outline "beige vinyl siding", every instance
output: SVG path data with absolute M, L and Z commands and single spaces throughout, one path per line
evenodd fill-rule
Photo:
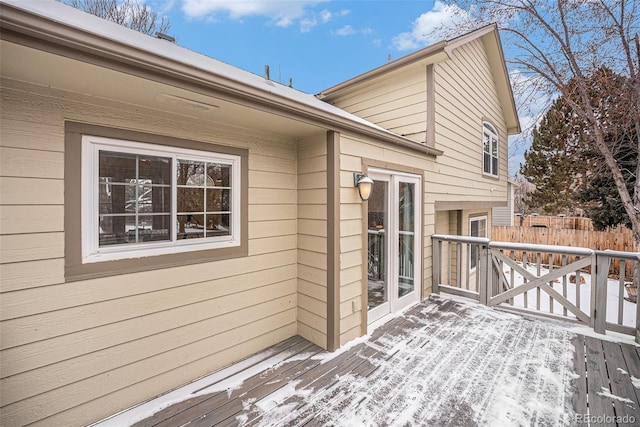
M 366 290 L 367 282 L 366 269 L 363 264 L 367 253 L 366 241 L 366 211 L 357 191 L 353 186 L 353 172 L 366 172 L 366 165 L 373 165 L 391 170 L 408 171 L 428 171 L 433 169 L 434 158 L 399 147 L 392 147 L 373 141 L 342 134 L 340 148 L 340 158 L 341 170 L 340 175 L 341 197 L 340 217 L 341 283 L 340 293 L 341 297 L 340 315 L 341 321 L 341 345 L 367 332 L 366 331 L 365 316 L 367 304 L 367 295 Z M 431 235 L 435 229 L 435 210 L 433 201 L 427 201 L 428 187 L 423 181 L 422 189 L 423 193 L 422 220 L 424 233 L 431 233 L 423 235 L 423 265 L 421 290 L 423 299 L 431 293 L 431 260 L 426 258 L 431 254 Z
M 449 59 L 434 64 L 435 111 L 435 147 L 445 152 L 433 164 L 428 166 L 426 185 L 429 189 L 425 196 L 427 201 L 469 203 L 467 202 L 505 203 L 507 188 L 507 163 L 508 159 L 506 125 L 482 38 L 478 38 L 452 50 Z M 331 94 L 330 102 L 350 112 L 399 134 L 420 142 L 425 142 L 427 95 L 427 68 L 416 65 L 366 82 L 337 94 Z M 499 178 L 483 175 L 482 160 L 482 124 L 485 119 L 497 129 L 499 136 Z M 366 155 L 371 158 L 382 158 L 383 148 L 379 146 Z
M 297 152 L 298 171 L 297 186 L 298 207 L 297 211 L 298 225 L 297 235 L 298 243 L 298 334 L 322 347 L 327 346 L 327 171 L 327 145 L 324 137 L 298 143 Z
M 297 333 L 297 209 L 296 146 L 294 141 L 199 120 L 69 92 L 3 79 L 1 83 L 0 148 L 0 187 L 0 273 L 2 280 L 0 299 L 0 417 L 5 425 L 84 425 L 183 384 Z M 249 149 L 249 257 L 64 283 L 63 175 L 64 120 L 86 122 Z
M 426 70 L 417 73 L 415 69 L 409 69 L 394 74 L 382 83 L 378 82 L 367 84 L 355 91 L 331 101 L 335 105 L 347 111 L 398 134 L 406 137 L 417 142 L 424 142 L 426 138 Z
M 492 209 L 492 226 L 513 226 L 513 219 L 514 213 L 513 200 L 514 192 L 513 185 L 509 183 L 507 187 L 507 207 L 498 207 Z
M 507 162 L 508 158 L 506 126 L 482 40 L 476 39 L 454 50 L 449 60 L 435 64 L 435 137 L 436 147 L 443 150 L 444 154 L 438 158 L 434 180 L 430 188 L 435 197 L 440 201 L 452 201 L 463 202 L 480 200 L 486 202 L 502 202 L 506 201 L 507 181 Z M 485 119 L 497 128 L 499 136 L 499 179 L 482 174 L 482 124 Z

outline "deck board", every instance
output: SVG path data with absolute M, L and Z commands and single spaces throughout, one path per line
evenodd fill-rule
M 627 367 L 619 344 L 605 341 L 602 342 L 604 352 L 608 367 L 607 371 L 609 376 L 610 388 L 611 394 L 615 396 L 625 396 L 621 399 L 613 399 L 614 410 L 617 417 L 628 418 L 632 417 L 636 418 L 640 421 L 640 412 L 637 398 L 632 381 L 627 370 L 622 367 Z
M 575 372 L 577 376 L 574 381 L 575 387 L 575 391 L 573 397 L 573 406 L 577 414 L 588 414 L 587 397 L 587 383 L 585 361 L 585 336 L 579 335 L 572 340 L 575 347 L 575 355 L 574 360 Z
M 615 415 L 613 409 L 614 400 L 602 392 L 610 390 L 609 381 L 605 359 L 601 341 L 591 337 L 585 337 L 585 343 L 587 360 L 587 371 L 588 405 L 590 414 L 597 414 L 612 419 Z M 611 426 L 616 424 L 604 422 L 603 425 L 607 426 Z
M 511 424 L 554 425 L 577 425 L 578 416 L 609 417 L 599 425 L 624 426 L 615 422 L 624 417 L 640 420 L 638 379 L 640 375 L 640 359 L 637 347 L 574 334 L 542 320 L 534 320 L 454 299 L 433 297 L 376 329 L 370 336 L 332 354 L 299 337 L 291 338 L 265 351 L 263 356 L 254 356 L 251 364 L 238 371 L 229 366 L 229 373 L 191 392 L 180 402 L 156 412 L 153 416 L 131 425 L 138 427 L 185 425 L 190 427 L 294 425 L 298 426 L 349 425 L 357 423 L 368 425 L 442 425 L 447 426 L 486 425 L 497 419 Z M 545 377 L 538 374 L 550 369 L 558 370 L 558 377 Z M 546 414 L 538 409 L 528 411 L 527 406 L 540 407 L 546 405 L 552 408 Z M 544 355 L 540 360 L 527 360 L 535 352 Z M 564 410 L 554 414 L 553 405 L 565 405 Z

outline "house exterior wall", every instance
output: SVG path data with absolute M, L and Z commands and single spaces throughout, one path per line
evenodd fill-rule
M 327 344 L 327 145 L 324 138 L 299 142 L 297 148 L 297 165 L 298 169 L 297 186 L 297 217 L 298 225 L 297 236 L 298 258 L 298 305 L 297 309 L 298 323 L 298 334 L 324 348 Z
M 416 65 L 361 83 L 352 88 L 326 97 L 328 102 L 390 130 L 422 143 L 426 141 L 428 102 L 433 102 L 434 125 L 432 130 L 436 148 L 444 151 L 444 155 L 438 156 L 425 181 L 430 191 L 425 193 L 426 201 L 436 203 L 437 210 L 468 209 L 474 204 L 482 204 L 487 206 L 504 204 L 507 193 L 508 156 L 507 129 L 493 76 L 482 38 L 477 38 L 452 50 L 449 59 L 428 66 Z M 489 122 L 497 129 L 499 136 L 499 177 L 483 175 L 482 157 L 483 120 Z M 432 101 L 426 92 L 430 78 L 435 92 Z
M 514 193 L 514 185 L 508 182 L 507 193 L 507 207 L 497 207 L 492 209 L 492 225 L 497 226 L 513 226 L 514 224 L 513 220 L 514 216 L 514 205 L 513 201 Z
M 367 241 L 366 203 L 362 202 L 353 183 L 353 172 L 367 172 L 369 167 L 383 168 L 392 171 L 411 173 L 422 176 L 422 197 L 429 191 L 428 183 L 429 171 L 433 170 L 434 157 L 399 147 L 392 147 L 375 141 L 342 134 L 340 140 L 340 309 L 340 339 L 341 345 L 366 333 L 367 321 L 366 315 L 367 299 L 367 274 L 365 261 Z M 435 230 L 435 209 L 433 203 L 422 203 L 422 263 L 421 292 L 423 299 L 431 293 L 431 236 Z
M 298 240 L 297 179 L 297 143 L 282 138 L 168 114 L 149 109 L 3 78 L 1 84 L 0 149 L 0 213 L 1 341 L 1 416 L 4 425 L 82 425 L 109 415 L 203 375 L 297 333 Z M 64 234 L 64 174 L 65 120 L 104 125 L 249 149 L 248 227 L 249 237 L 247 257 L 65 283 Z
M 395 133 L 406 137 L 417 142 L 424 142 L 426 137 L 426 71 L 416 73 L 414 68 L 393 74 L 392 78 L 387 78 L 369 83 L 343 96 L 339 96 L 329 101 L 341 108 Z
M 435 147 L 443 150 L 444 154 L 438 158 L 430 197 L 440 202 L 452 202 L 459 203 L 462 210 L 471 203 L 498 204 L 506 202 L 507 192 L 507 168 L 508 158 L 507 129 L 482 39 L 476 39 L 453 50 L 450 59 L 434 65 L 435 95 Z M 483 121 L 488 121 L 497 129 L 499 140 L 499 178 L 483 175 L 482 158 L 482 131 Z

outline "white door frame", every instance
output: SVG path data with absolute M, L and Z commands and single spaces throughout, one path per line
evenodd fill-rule
M 422 204 L 422 177 L 418 175 L 384 169 L 370 168 L 367 175 L 376 181 L 384 181 L 388 183 L 387 206 L 387 231 L 386 235 L 387 267 L 387 301 L 380 305 L 368 311 L 368 318 L 369 330 L 376 327 L 394 315 L 419 302 L 422 288 Z M 399 238 L 400 240 L 398 202 L 401 181 L 414 184 L 414 199 L 413 204 L 414 208 L 413 247 L 413 291 L 399 298 L 399 277 L 400 273 L 399 256 Z

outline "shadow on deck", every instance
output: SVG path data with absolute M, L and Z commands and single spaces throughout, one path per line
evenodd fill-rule
M 524 317 L 453 299 L 434 296 L 376 330 L 371 336 L 360 339 L 335 353 L 328 353 L 300 337 L 293 337 L 247 359 L 173 392 L 104 421 L 101 425 L 171 426 L 280 425 L 436 425 L 440 426 L 509 425 L 635 425 L 640 419 L 640 357 L 636 346 L 606 342 L 572 333 L 558 324 Z

